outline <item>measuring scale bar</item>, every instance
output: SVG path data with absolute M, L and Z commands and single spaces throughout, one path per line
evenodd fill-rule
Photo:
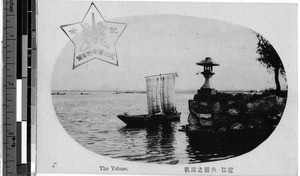
M 16 142 L 17 138 L 16 113 L 16 74 L 17 40 L 17 32 L 16 28 L 17 24 L 17 12 L 16 1 L 5 1 L 3 7 L 5 7 L 3 13 L 4 11 L 3 40 L 3 61 L 4 65 L 3 70 L 3 116 L 3 162 L 3 175 L 17 175 L 16 163 L 17 165 L 16 156 Z
M 3 118 L 3 176 L 13 175 L 31 175 L 33 169 L 33 175 L 36 170 L 31 168 L 32 158 L 35 162 L 35 151 L 31 152 L 31 148 L 32 142 L 35 142 L 35 134 L 32 130 L 35 124 L 30 115 L 35 115 L 32 102 L 35 102 L 35 94 L 30 92 L 35 89 L 35 78 L 30 78 L 35 76 L 36 69 L 35 64 L 36 55 L 35 34 L 35 0 L 5 0 L 3 3 L 3 14 L 4 19 L 3 32 Z

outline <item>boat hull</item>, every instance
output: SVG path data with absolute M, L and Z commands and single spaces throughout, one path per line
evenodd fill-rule
M 181 113 L 173 113 L 175 114 L 161 115 L 150 115 L 146 114 L 142 115 L 118 115 L 118 118 L 128 125 L 126 126 L 135 127 L 152 126 L 152 125 L 163 124 L 171 122 L 180 121 L 180 119 Z

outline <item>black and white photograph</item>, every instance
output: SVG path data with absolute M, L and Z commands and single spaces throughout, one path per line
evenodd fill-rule
M 288 59 L 282 52 L 281 45 L 277 45 L 262 31 L 228 20 L 199 15 L 197 9 L 202 10 L 206 8 L 206 13 L 222 11 L 223 6 L 225 10 L 221 14 L 234 18 L 232 14 L 240 15 L 238 11 L 230 14 L 231 9 L 247 9 L 247 5 L 236 6 L 232 4 L 189 3 L 129 2 L 52 2 L 52 6 L 60 4 L 56 9 L 47 3 L 40 3 L 41 12 L 39 21 L 46 19 L 50 13 L 63 12 L 61 20 L 53 17 L 47 21 L 39 24 L 41 31 L 39 41 L 41 45 L 40 59 L 38 63 L 38 86 L 37 152 L 46 154 L 37 155 L 37 171 L 59 173 L 65 170 L 67 174 L 74 169 L 77 174 L 86 172 L 85 168 L 96 168 L 87 173 L 118 174 L 217 174 L 237 175 L 286 173 L 290 174 L 296 172 L 295 158 L 291 158 L 293 149 L 286 153 L 286 158 L 281 152 L 279 162 L 291 160 L 290 171 L 270 169 L 274 161 L 272 151 L 277 147 L 280 152 L 290 143 L 280 141 L 290 141 L 293 145 L 296 140 L 284 135 L 294 135 L 298 127 L 288 125 L 297 122 L 297 109 L 290 108 L 298 104 L 295 100 L 295 80 L 293 65 L 297 60 L 292 42 L 284 49 L 293 51 Z M 270 9 L 290 9 L 292 15 L 296 8 L 292 4 L 284 6 L 271 6 Z M 268 5 L 248 4 L 250 8 L 268 9 Z M 258 171 L 245 170 L 247 161 L 255 166 Z M 48 152 L 47 146 L 52 142 L 42 142 L 47 135 L 54 144 Z M 271 163 L 263 168 L 260 163 L 267 161 Z M 60 159 L 68 157 L 68 162 Z M 294 31 L 288 37 L 293 37 Z M 67 168 L 65 163 L 71 163 Z

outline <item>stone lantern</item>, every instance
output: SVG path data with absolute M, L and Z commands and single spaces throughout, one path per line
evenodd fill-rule
M 210 57 L 206 57 L 205 60 L 200 61 L 202 62 L 199 62 L 195 64 L 200 65 L 204 67 L 204 71 L 200 73 L 205 77 L 205 82 L 201 88 L 201 89 L 198 90 L 198 94 L 216 94 L 216 90 L 212 88 L 211 89 L 210 83 L 210 79 L 215 73 L 213 71 L 213 66 L 219 66 L 219 64 L 215 63 Z

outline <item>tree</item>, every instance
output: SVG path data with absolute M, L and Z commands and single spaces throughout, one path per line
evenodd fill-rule
M 264 38 L 259 34 L 257 32 L 256 34 L 257 39 L 258 37 L 257 50 L 256 52 L 260 55 L 260 57 L 256 59 L 264 66 L 271 71 L 274 71 L 275 77 L 276 91 L 281 91 L 281 89 L 279 79 L 279 74 L 282 74 L 280 75 L 285 76 L 285 71 L 283 65 L 279 56 L 276 51 L 270 43 Z

